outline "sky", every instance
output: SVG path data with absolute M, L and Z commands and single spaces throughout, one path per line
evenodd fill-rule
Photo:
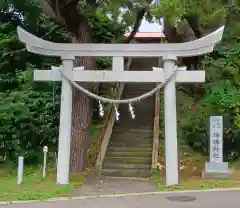
M 162 32 L 163 30 L 163 26 L 160 25 L 156 23 L 150 23 L 145 20 L 143 20 L 141 25 L 139 29 L 139 32 Z
M 139 32 L 163 32 L 163 26 L 162 26 L 156 23 L 149 23 L 145 18 L 144 20 L 143 18 L 142 23 L 139 29 Z M 124 14 L 125 9 L 126 10 L 128 9 L 120 8 L 120 12 L 121 10 Z M 152 0 L 152 2 L 161 2 L 158 0 Z M 109 14 L 107 15 L 111 18 Z M 162 25 L 163 25 L 163 19 L 162 21 Z M 120 19 L 122 18 L 121 16 Z M 131 32 L 131 29 L 130 30 Z
M 147 22 L 144 18 L 142 22 L 142 23 L 139 29 L 139 32 L 163 32 L 163 26 L 160 25 L 156 23 L 151 23 Z M 158 3 L 161 1 L 157 0 L 152 0 L 152 3 L 155 3 L 153 2 L 157 3 L 158 1 Z M 162 23 L 163 25 L 163 20 Z

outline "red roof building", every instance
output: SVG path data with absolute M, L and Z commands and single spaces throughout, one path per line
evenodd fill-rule
M 161 32 L 137 32 L 133 39 L 134 40 L 138 42 L 158 42 L 162 39 L 165 39 L 165 35 Z M 126 32 L 128 33 L 125 33 L 125 37 L 128 37 L 130 34 L 130 32 Z

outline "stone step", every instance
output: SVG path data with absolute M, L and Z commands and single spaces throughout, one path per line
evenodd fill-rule
M 108 152 L 152 152 L 152 148 L 148 148 L 134 147 L 113 147 L 111 146 L 108 148 Z
M 144 94 L 154 89 L 155 88 L 154 86 L 152 87 L 139 89 L 135 88 L 137 89 L 133 88 L 124 88 L 125 90 L 122 95 L 123 96 L 127 96 L 132 93 L 142 95 L 140 94 Z M 152 96 L 148 96 L 150 97 L 144 98 L 143 101 L 142 99 L 140 103 L 148 101 L 153 101 L 154 99 L 154 97 Z
M 108 157 L 152 157 L 152 152 L 107 152 L 106 155 Z
M 154 105 L 153 107 L 154 100 L 153 99 L 149 100 L 151 99 L 144 99 L 146 100 L 141 100 L 140 103 L 135 103 L 132 105 L 134 109 L 141 107 L 144 108 L 153 109 Z M 122 98 L 134 98 L 139 96 L 145 93 L 140 93 L 132 92 L 130 93 L 126 94 L 128 95 L 123 95 Z M 120 104 L 120 109 L 125 108 L 123 109 L 128 109 L 129 106 L 125 104 L 125 106 L 121 105 Z
M 153 120 L 153 109 L 146 108 L 142 108 L 138 107 L 140 108 L 135 108 L 134 111 L 135 115 L 135 119 L 132 119 L 131 115 L 129 111 L 129 109 L 121 109 L 121 108 L 119 109 L 120 117 L 121 119 L 125 118 L 128 119 L 128 122 L 134 124 L 136 124 L 140 122 L 140 123 L 142 122 L 141 120 L 137 120 L 137 118 L 141 118 L 142 119 L 144 118 L 145 123 L 148 123 L 145 121 L 151 122 L 152 124 Z M 123 120 L 119 120 L 118 124 L 119 123 L 123 123 L 121 121 Z M 151 105 L 150 103 L 149 105 Z
M 127 108 L 121 108 L 119 109 L 120 115 L 121 118 L 125 117 L 128 118 L 131 123 L 136 123 L 139 121 L 136 119 L 138 116 L 138 118 L 143 117 L 147 119 L 148 121 L 152 121 L 153 118 L 152 115 L 154 109 L 151 109 L 147 107 L 138 106 L 137 108 L 134 108 L 134 111 L 136 118 L 135 119 L 132 119 L 130 112 L 129 114 L 129 109 Z M 148 104 L 149 106 L 152 104 Z
M 135 119 L 132 119 L 131 115 L 128 110 L 129 109 L 121 109 L 119 110 L 120 116 L 119 118 L 122 119 L 116 122 L 119 124 L 126 124 L 126 121 L 131 124 L 138 124 L 143 122 L 143 120 L 137 120 L 140 119 L 144 119 L 144 122 L 147 126 L 148 122 L 149 124 L 153 123 L 153 111 L 148 109 L 142 109 L 138 108 L 140 109 L 135 109 L 134 114 L 135 112 Z M 139 128 L 137 125 L 135 128 Z M 124 118 L 124 122 L 122 121 Z
M 139 106 L 133 107 L 134 111 L 137 114 L 135 115 L 142 116 L 147 116 L 148 119 L 152 119 L 150 115 L 151 115 L 151 111 L 152 113 L 154 109 L 153 107 L 149 107 L 147 106 L 152 106 L 152 104 L 150 103 L 148 104 L 147 102 L 146 106 Z M 120 112 L 124 112 L 125 113 L 124 115 L 120 114 L 121 117 L 127 117 L 131 118 L 131 115 L 130 115 L 128 106 L 124 106 L 126 107 L 120 107 L 119 110 Z M 138 120 L 131 120 L 135 122 Z M 130 96 L 133 97 L 135 96 Z
M 126 88 L 126 92 L 123 92 L 122 96 L 129 96 L 130 94 L 139 95 L 144 94 L 152 90 L 153 89 L 155 88 L 151 88 L 147 89 L 139 89 L 141 90 L 129 89 L 128 92 Z M 150 96 L 142 100 L 140 101 L 142 102 L 138 103 L 139 104 L 142 104 L 143 103 L 152 101 L 153 103 L 154 99 L 152 96 Z M 137 104 L 136 102 L 134 105 L 138 105 Z
M 153 69 L 153 67 L 157 67 L 157 64 L 155 63 L 149 63 L 149 62 L 147 63 L 144 61 L 136 63 L 132 63 L 130 71 L 152 71 Z
M 153 83 L 127 83 L 126 85 L 125 83 L 124 89 L 131 90 L 133 89 L 138 90 L 145 90 L 152 89 L 150 88 L 157 86 Z
M 112 135 L 113 138 L 117 138 L 117 139 L 119 138 L 128 140 L 129 139 L 135 139 L 140 140 L 144 139 L 149 140 L 147 139 L 151 140 L 152 138 L 152 134 L 148 134 L 144 133 L 146 134 L 137 133 L 133 134 L 127 133 L 122 133 L 122 134 L 118 132 L 117 134 L 117 132 L 113 132 Z
M 145 117 L 139 117 L 135 116 L 138 117 L 135 119 L 139 119 L 139 121 L 135 123 L 129 122 L 130 121 L 128 120 L 132 118 L 121 118 L 121 122 L 120 122 L 116 124 L 115 123 L 114 131 L 115 129 L 118 130 L 119 128 L 119 131 L 128 132 L 132 130 L 130 129 L 137 129 L 137 127 L 139 127 L 138 131 L 135 132 L 145 132 L 143 131 L 147 129 L 145 128 L 149 128 L 149 130 L 153 131 L 153 121 L 149 121 L 145 120 Z
M 154 110 L 153 109 L 155 108 L 151 105 L 153 105 L 152 102 L 152 101 L 148 102 L 145 102 L 144 105 L 137 105 L 133 106 L 134 110 L 142 109 L 142 110 L 149 110 L 151 112 L 150 110 Z M 127 106 L 120 106 L 120 111 L 123 110 L 127 113 L 128 112 L 129 114 L 129 107 Z M 124 98 L 130 98 L 135 97 L 137 96 L 129 96 L 127 97 Z M 144 112 L 144 114 L 147 114 L 147 112 L 145 111 Z
M 133 148 L 141 147 L 142 144 L 143 146 L 143 147 L 147 145 L 150 146 L 154 145 L 153 144 L 153 142 L 151 141 L 147 141 L 149 140 L 145 141 L 146 140 L 139 141 L 129 141 L 117 140 L 113 140 L 115 141 L 111 141 L 109 144 L 109 148 L 112 147 L 135 147 Z
M 128 130 L 127 125 L 123 127 L 123 126 L 118 125 L 114 125 L 113 132 L 114 133 L 123 133 L 138 134 L 152 134 L 153 132 L 153 126 L 145 127 L 141 129 L 142 128 L 136 129 L 129 129 Z
M 133 90 L 131 89 L 139 90 L 137 89 L 142 90 L 147 90 L 155 86 L 157 86 L 153 83 L 127 83 L 126 85 L 125 83 L 124 89 L 125 89 Z
M 140 144 L 145 144 L 143 145 L 149 144 L 147 145 L 151 144 L 152 146 L 153 142 L 152 140 L 143 139 L 141 140 L 142 139 L 138 140 L 137 138 L 123 139 L 124 138 L 120 139 L 111 138 L 111 142 L 108 144 L 116 146 L 118 144 L 119 144 L 121 148 L 122 144 L 127 144 L 127 145 L 136 147 Z
M 153 83 L 137 83 L 131 82 L 133 83 L 127 83 L 125 84 L 124 89 L 137 89 L 135 90 L 142 89 L 149 89 L 155 86 L 155 84 Z
M 142 115 L 144 114 L 149 115 L 150 112 L 154 110 L 154 106 L 153 108 L 152 104 L 153 106 L 152 102 L 146 102 L 146 104 L 142 105 L 133 106 L 133 108 L 135 111 L 142 110 L 143 110 L 143 113 L 139 114 Z M 123 111 L 127 114 L 123 116 L 131 115 L 129 113 L 129 107 L 127 106 L 123 106 L 118 109 L 121 111 Z M 137 96 L 129 96 L 127 97 L 124 98 L 130 98 L 135 97 Z
M 146 60 L 143 58 L 142 60 L 132 61 L 131 68 L 130 70 L 133 71 L 131 70 L 136 70 L 141 71 L 149 69 L 147 70 L 153 70 L 152 66 L 153 67 L 157 67 L 158 65 L 158 61 L 152 60 L 153 61 Z
M 130 142 L 118 141 L 114 141 L 110 143 L 109 142 L 109 147 L 107 148 L 118 148 L 116 147 L 123 148 L 143 148 L 141 147 L 145 148 L 144 146 L 140 146 L 141 143 L 141 145 L 145 145 L 145 146 L 147 145 L 151 146 L 149 145 L 153 146 L 153 142 L 140 141 L 138 142 Z
M 154 83 L 150 83 L 144 82 L 146 83 L 139 83 L 133 82 L 131 83 L 127 83 L 126 82 L 125 87 L 130 88 L 134 88 L 136 89 L 141 88 L 139 89 L 144 88 L 149 88 L 155 85 Z M 129 71 L 133 71 L 135 70 L 131 70 Z
M 135 121 L 132 119 L 127 105 L 119 104 L 120 121 L 115 122 L 103 165 L 102 175 L 118 177 L 150 177 L 151 175 L 152 152 L 153 138 L 154 110 L 154 97 L 149 97 L 134 105 L 133 105 L 136 117 Z M 156 85 L 152 83 L 127 83 L 124 88 L 122 98 L 129 98 L 136 97 L 152 90 Z M 158 60 L 157 58 L 134 58 L 130 70 L 133 71 L 146 71 L 144 70 L 152 71 L 152 66 L 157 66 Z
M 129 130 L 134 129 L 138 129 L 140 132 L 141 128 L 143 130 L 147 128 L 149 129 L 154 127 L 152 127 L 153 123 L 153 118 L 149 118 L 150 116 L 151 115 L 138 115 L 135 111 L 135 119 L 137 120 L 132 121 L 132 118 L 130 114 L 129 115 L 121 116 L 121 115 L 125 114 L 125 112 L 119 111 L 121 120 L 116 123 L 115 122 L 115 127 L 121 128 L 126 131 Z M 155 116 L 153 115 L 151 116 L 153 117 Z
M 116 163 L 106 162 L 108 163 L 104 163 L 103 166 L 104 169 L 135 169 L 142 170 L 149 169 L 147 170 L 151 169 L 151 164 L 134 164 L 122 163 L 118 164 L 120 163 Z
M 153 136 L 152 138 L 152 134 L 139 134 L 141 133 L 135 134 L 126 133 L 120 134 L 122 133 L 117 133 L 113 132 L 112 137 L 117 139 L 121 139 L 122 141 L 122 139 L 127 140 L 129 139 L 134 140 L 152 140 Z
M 136 118 L 134 119 L 132 119 L 131 115 L 128 108 L 120 108 L 119 110 L 120 114 L 120 118 L 128 118 L 128 121 L 131 123 L 137 123 L 140 121 L 136 119 L 138 118 L 137 117 L 140 118 L 142 117 L 148 120 L 148 121 L 152 121 L 153 117 L 152 118 L 153 113 L 153 109 L 151 109 L 147 107 L 136 107 L 138 108 L 134 108 L 134 111 Z M 121 120 L 118 121 L 121 123 Z M 149 105 L 151 105 L 150 103 Z
M 151 170 L 140 170 L 124 169 L 125 170 L 117 169 L 102 169 L 101 173 L 103 176 L 118 177 L 136 177 L 143 178 L 147 177 L 146 178 L 151 176 Z
M 136 132 L 138 131 L 125 130 L 122 128 L 120 129 L 114 129 L 112 132 L 113 135 L 120 135 L 128 137 L 128 136 L 137 137 L 141 136 L 145 138 L 146 137 L 151 137 L 151 136 L 153 133 L 153 131 L 140 131 Z M 123 127 L 122 125 L 121 127 Z
M 124 92 L 122 96 L 125 97 L 125 96 L 129 97 L 131 95 L 139 96 L 148 92 L 152 90 L 153 89 L 155 88 L 151 88 L 149 89 L 144 89 L 138 90 L 132 89 L 128 91 L 127 90 L 126 88 L 126 92 Z M 146 98 L 142 100 L 141 100 L 140 104 L 148 102 L 153 102 L 154 100 L 155 99 L 151 96 L 147 98 Z
M 126 143 L 119 141 L 120 142 L 114 141 L 109 143 L 109 148 L 120 147 L 130 147 L 145 148 L 152 148 L 153 146 L 152 142 L 150 143 L 141 143 L 143 142 L 139 143 L 128 143 L 130 142 Z
M 110 162 L 108 163 L 116 163 L 121 164 L 119 163 L 132 164 L 151 164 L 152 160 L 152 157 L 110 157 L 106 156 L 104 162 L 106 163 Z

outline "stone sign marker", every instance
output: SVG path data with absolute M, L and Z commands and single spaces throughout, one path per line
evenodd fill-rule
M 223 161 L 223 117 L 221 116 L 211 116 L 210 119 L 210 162 L 213 163 L 222 163 Z
M 209 149 L 210 158 L 210 162 L 206 162 L 205 167 L 205 172 L 203 172 L 203 178 L 225 178 L 227 177 L 229 172 L 228 169 L 228 164 L 227 162 L 223 162 L 223 117 L 221 116 L 210 116 L 210 126 L 209 130 L 210 136 L 209 144 L 210 150 Z

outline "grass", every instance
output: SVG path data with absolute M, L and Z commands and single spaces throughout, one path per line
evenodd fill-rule
M 160 141 L 160 161 L 159 167 L 160 171 L 156 171 L 153 175 L 152 178 L 156 184 L 159 191 L 163 191 L 186 190 L 200 190 L 204 189 L 227 188 L 240 188 L 240 163 L 239 161 L 229 165 L 231 173 L 228 179 L 222 180 L 201 180 L 201 173 L 203 170 L 205 162 L 207 158 L 198 153 L 195 152 L 188 147 L 184 145 L 180 145 L 180 184 L 173 186 L 166 186 L 164 178 L 165 176 L 165 167 L 160 164 L 164 164 L 164 144 Z
M 70 184 L 66 185 L 60 185 L 56 184 L 56 174 L 54 169 L 48 169 L 47 175 L 45 179 L 41 176 L 41 169 L 37 167 L 25 167 L 24 172 L 23 182 L 21 185 L 17 185 L 17 171 L 10 167 L 6 167 L 5 165 L 1 165 L 0 170 L 0 201 L 4 201 L 27 200 L 42 200 L 62 196 L 68 196 L 76 186 L 80 186 L 84 182 L 84 178 L 83 174 L 70 174 Z
M 206 189 L 225 188 L 240 188 L 240 181 L 226 180 L 189 180 L 181 181 L 180 185 L 168 186 L 163 185 L 163 181 L 161 180 L 160 182 L 158 179 L 157 184 L 157 189 L 160 191 L 168 191 L 187 190 L 199 190 Z
M 70 196 L 70 195 L 74 188 L 79 186 L 84 183 L 84 173 L 76 174 L 70 173 L 70 184 L 66 185 L 60 185 L 56 184 L 56 168 L 48 167 L 46 179 L 41 176 L 41 167 L 30 167 L 25 166 L 24 169 L 23 184 L 17 186 L 17 171 L 16 167 L 8 164 L 0 164 L 0 201 L 30 200 L 42 200 L 62 196 Z M 96 125 L 92 124 L 91 128 L 88 151 L 86 157 L 86 163 L 88 173 L 92 168 L 96 160 L 98 153 L 98 136 L 102 125 Z
M 213 189 L 216 188 L 235 188 L 240 187 L 240 161 L 234 163 L 229 165 L 230 170 L 231 172 L 229 178 L 226 180 L 202 180 L 201 176 L 201 172 L 203 171 L 205 163 L 208 159 L 200 154 L 193 151 L 189 146 L 181 144 L 179 141 L 179 145 L 180 171 L 179 170 L 180 178 L 180 185 L 170 186 L 165 186 L 165 173 L 164 160 L 165 156 L 164 153 L 164 149 L 163 132 L 160 131 L 159 156 L 160 162 L 158 166 L 159 170 L 154 173 L 152 177 L 153 180 L 156 184 L 159 191 L 189 190 Z M 186 96 L 178 99 L 182 101 L 180 103 L 189 105 L 192 101 Z M 160 118 L 164 117 L 163 110 L 163 106 L 161 103 L 160 108 Z M 164 128 L 161 122 L 160 130 Z M 179 111 L 179 116 L 181 119 L 181 112 Z

